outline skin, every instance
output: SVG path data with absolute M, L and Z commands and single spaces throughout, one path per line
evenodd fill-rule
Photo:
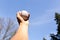
M 11 39 L 12 40 L 28 40 L 28 28 L 29 20 L 25 21 L 24 20 L 20 15 L 18 11 L 17 15 L 17 19 L 19 24 L 19 27 L 16 33 Z

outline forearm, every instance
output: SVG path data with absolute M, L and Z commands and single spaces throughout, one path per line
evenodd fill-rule
M 20 25 L 16 33 L 12 38 L 11 40 L 28 40 L 28 25 L 24 24 L 20 24 Z

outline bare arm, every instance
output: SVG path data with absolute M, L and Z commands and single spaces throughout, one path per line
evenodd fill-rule
M 19 26 L 19 27 L 16 33 L 11 39 L 12 40 L 28 40 L 28 27 L 29 21 L 27 21 L 29 20 L 25 21 L 23 19 L 19 14 L 18 12 L 17 14 L 17 18 L 21 21 L 20 24 L 18 20 Z

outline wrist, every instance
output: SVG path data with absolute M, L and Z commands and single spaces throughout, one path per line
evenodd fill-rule
M 23 29 L 28 30 L 28 24 L 24 23 L 20 23 L 19 28 L 19 29 Z
M 20 25 L 28 26 L 29 25 L 29 21 L 22 21 L 24 22 L 20 22 L 19 26 Z

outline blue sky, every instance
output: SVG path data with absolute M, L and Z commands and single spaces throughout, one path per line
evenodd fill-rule
M 49 40 L 50 38 L 50 33 L 55 33 L 56 35 L 56 30 L 57 26 L 56 28 L 57 25 L 55 24 L 56 22 L 54 20 L 54 16 L 55 12 L 56 12 L 60 13 L 60 0 L 0 0 L 0 17 L 9 18 L 11 18 L 16 20 L 16 15 L 17 11 L 22 10 L 28 10 L 26 11 L 30 12 L 31 15 L 30 18 L 29 33 L 29 40 L 42 40 L 43 38 L 44 37 Z

